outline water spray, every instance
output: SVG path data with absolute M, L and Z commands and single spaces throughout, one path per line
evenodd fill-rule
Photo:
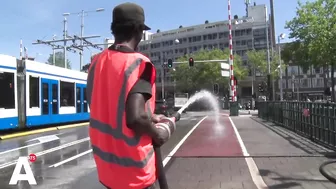
M 179 121 L 183 111 L 195 102 L 201 99 L 206 98 L 211 105 L 218 114 L 219 110 L 217 102 L 215 98 L 211 93 L 211 92 L 204 90 L 202 90 L 191 97 L 190 97 L 186 104 L 181 107 L 172 117 L 165 117 L 155 124 L 156 127 L 160 129 L 166 130 L 168 134 L 168 138 L 170 138 L 173 133 L 175 132 L 176 128 L 176 122 Z M 154 147 L 154 149 L 156 156 L 156 164 L 158 172 L 157 171 L 157 176 L 160 187 L 160 189 L 168 189 L 168 183 L 166 178 L 162 161 L 162 156 L 161 152 L 160 147 Z M 219 120 L 219 115 L 216 115 L 216 121 L 218 124 Z

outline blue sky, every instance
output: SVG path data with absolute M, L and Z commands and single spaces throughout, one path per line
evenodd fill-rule
M 20 39 L 23 39 L 23 44 L 27 47 L 29 56 L 36 57 L 37 61 L 45 62 L 52 52 L 51 47 L 43 45 L 32 45 L 32 43 L 38 39 L 47 40 L 51 39 L 54 34 L 59 38 L 62 38 L 63 24 L 63 18 L 62 14 L 68 12 L 79 12 L 82 10 L 94 10 L 98 8 L 104 8 L 105 12 L 89 13 L 85 18 L 85 26 L 84 35 L 100 35 L 101 38 L 90 40 L 95 43 L 103 43 L 104 38 L 111 38 L 110 25 L 112 17 L 111 13 L 114 6 L 127 1 L 115 0 L 38 0 L 5 0 L 0 7 L 1 15 L 5 15 L 0 18 L 1 27 L 0 34 L 0 53 L 9 55 L 19 57 L 19 49 Z M 158 29 L 162 31 L 176 28 L 180 25 L 186 26 L 204 23 L 205 20 L 214 21 L 227 20 L 228 17 L 226 0 L 171 0 L 167 1 L 149 0 L 131 0 L 127 2 L 134 2 L 140 5 L 145 9 L 146 19 L 146 23 L 151 27 L 154 32 Z M 279 0 L 274 0 L 275 8 L 276 34 L 285 33 L 289 33 L 284 28 L 285 22 L 293 18 L 295 15 L 297 4 L 297 0 L 288 0 L 284 3 Z M 80 29 L 80 17 L 76 15 L 71 15 L 68 19 L 68 31 L 70 35 L 79 35 Z M 240 16 L 245 15 L 245 9 L 244 0 L 231 0 L 232 8 L 232 15 L 236 14 Z M 79 55 L 69 52 L 68 56 L 72 63 L 73 69 L 79 69 Z M 90 50 L 84 50 L 84 63 L 88 63 L 90 58 Z M 270 12 L 269 0 L 255 0 L 257 4 L 266 4 Z M 95 49 L 91 49 L 92 52 L 98 52 Z M 251 0 L 252 4 L 255 1 Z

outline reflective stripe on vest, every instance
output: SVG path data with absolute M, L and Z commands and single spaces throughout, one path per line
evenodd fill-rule
M 125 135 L 122 131 L 123 121 L 123 114 L 125 110 L 125 100 L 127 97 L 127 86 L 128 80 L 131 74 L 136 70 L 143 60 L 141 58 L 137 58 L 125 71 L 124 74 L 123 83 L 120 91 L 120 95 L 118 99 L 118 108 L 116 118 L 116 124 L 117 124 L 115 128 L 108 124 L 100 122 L 100 121 L 90 117 L 90 127 L 98 130 L 98 131 L 111 136 L 116 139 L 120 139 L 130 146 L 134 146 L 138 145 L 141 137 L 136 135 L 133 137 L 129 137 Z M 140 161 L 137 161 L 127 157 L 127 158 L 118 157 L 118 156 L 112 153 L 102 151 L 99 147 L 92 144 L 93 153 L 99 157 L 103 160 L 107 162 L 117 164 L 126 167 L 133 167 L 142 168 L 146 166 L 148 161 L 152 157 L 154 153 L 154 149 L 152 148 L 144 159 Z M 91 67 L 90 71 L 88 75 L 88 97 L 89 105 L 91 104 L 92 90 L 94 79 L 94 73 L 96 62 L 94 62 Z M 147 109 L 150 117 L 151 115 L 151 111 L 150 106 L 148 100 Z

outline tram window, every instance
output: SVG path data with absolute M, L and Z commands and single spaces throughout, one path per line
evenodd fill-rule
M 29 92 L 30 102 L 30 106 L 29 106 L 30 108 L 35 107 L 39 107 L 40 102 L 39 99 L 39 92 L 40 86 L 39 81 L 39 77 L 34 77 L 30 76 L 29 79 Z
M 86 88 L 83 88 L 84 101 L 88 101 L 87 100 Z
M 75 87 L 74 89 L 75 84 L 74 83 L 66 82 L 61 81 L 60 84 L 60 102 L 61 106 L 75 106 L 75 95 L 74 97 Z
M 14 73 L 6 72 L 0 72 L 0 90 L 1 88 L 0 97 L 0 108 L 10 109 L 14 109 L 15 107 L 15 94 L 14 77 Z

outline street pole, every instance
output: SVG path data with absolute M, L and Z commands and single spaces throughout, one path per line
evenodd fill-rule
M 81 28 L 80 37 L 81 37 L 80 41 L 80 45 L 82 48 L 79 52 L 80 56 L 80 68 L 82 68 L 83 63 L 83 43 L 84 27 L 84 19 L 85 13 L 83 9 L 81 12 Z
M 53 64 L 55 67 L 56 57 L 55 53 L 55 49 L 53 46 Z M 53 37 L 53 40 L 57 39 L 56 38 L 55 34 Z
M 63 36 L 64 42 L 63 52 L 64 56 L 64 68 L 67 68 L 67 55 L 66 57 L 67 49 L 66 45 L 67 41 L 66 42 L 67 38 L 67 19 L 68 18 L 64 17 L 64 29 L 63 34 L 64 38 Z
M 269 43 L 269 25 L 267 19 L 267 10 L 266 12 L 267 7 L 266 6 L 264 7 L 265 11 L 265 15 L 266 31 L 266 35 L 267 51 L 267 60 L 268 76 L 267 75 L 268 82 L 267 80 L 269 95 L 269 99 L 271 99 L 272 98 L 270 94 L 270 90 L 271 76 L 271 71 L 270 60 Z M 273 87 L 272 86 L 274 92 L 274 85 Z M 273 91 L 273 95 L 274 97 L 274 93 Z
M 162 95 L 162 100 L 165 99 L 165 94 L 164 79 L 165 78 L 164 75 L 165 73 L 164 64 L 162 64 L 162 68 L 161 79 Z
M 281 52 L 280 39 L 280 35 L 278 38 L 278 47 L 279 59 L 280 79 L 280 101 L 283 101 L 283 85 L 282 81 L 283 83 L 282 78 L 282 67 Z
M 297 100 L 299 103 L 300 99 L 299 92 L 300 84 L 300 80 L 299 78 L 297 83 L 296 81 L 297 85 Z
M 163 52 L 161 52 L 160 60 L 161 64 L 161 89 L 162 95 L 161 93 L 162 99 L 162 101 L 165 97 L 165 88 L 164 84 L 165 85 L 164 81 L 165 77 L 165 68 L 164 70 L 165 62 L 165 58 L 163 56 Z

